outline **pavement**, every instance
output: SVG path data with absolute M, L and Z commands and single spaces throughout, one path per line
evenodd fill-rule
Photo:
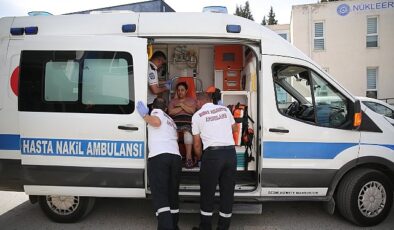
M 42 212 L 38 204 L 31 204 L 26 194 L 17 192 L 8 192 L 0 191 L 0 230 L 39 229 L 59 229 L 72 230 L 79 229 L 88 230 L 92 229 L 96 230 L 107 229 L 156 229 L 156 219 L 153 212 L 150 200 L 142 199 L 101 198 L 97 200 L 96 204 L 92 212 L 86 217 L 77 223 L 67 224 L 61 224 L 55 223 L 48 219 Z M 387 219 L 378 226 L 369 228 L 358 228 L 347 221 L 337 214 L 331 215 L 327 214 L 322 207 L 322 203 L 316 202 L 267 202 L 262 204 L 262 214 L 234 214 L 232 220 L 231 229 L 240 230 L 269 230 L 302 229 L 379 229 L 390 230 L 394 229 L 394 208 L 391 212 Z M 197 213 L 181 213 L 179 225 L 180 229 L 190 229 L 194 226 L 198 226 L 199 216 Z M 217 223 L 217 215 L 214 215 L 214 223 Z

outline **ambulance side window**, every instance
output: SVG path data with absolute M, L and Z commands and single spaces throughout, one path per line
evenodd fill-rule
M 307 123 L 320 126 L 334 128 L 347 129 L 351 128 L 351 119 L 349 111 L 350 101 L 323 78 L 310 69 L 302 66 L 283 64 L 277 64 L 273 66 L 273 75 L 277 107 L 279 112 L 285 116 Z
M 85 113 L 97 113 L 128 114 L 134 112 L 134 89 L 133 60 L 130 54 L 125 52 L 97 51 L 22 51 L 20 69 L 20 80 L 19 111 L 26 111 L 64 112 Z
M 78 100 L 78 89 L 79 67 L 79 63 L 71 60 L 65 62 L 55 62 L 51 61 L 46 63 L 45 68 L 45 82 L 44 97 L 46 101 L 67 101 L 74 102 Z

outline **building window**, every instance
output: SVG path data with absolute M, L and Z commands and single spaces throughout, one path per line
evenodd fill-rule
M 378 47 L 378 25 L 377 27 L 378 22 L 378 18 L 376 17 L 368 17 L 367 20 L 367 27 L 366 46 L 369 47 Z
M 316 22 L 318 23 L 314 23 L 314 50 L 324 50 L 325 48 L 324 30 L 324 23 L 322 22 Z
M 373 98 L 377 98 L 377 79 L 378 69 L 376 68 L 367 68 L 367 89 L 366 96 L 369 97 Z
M 282 37 L 283 39 L 287 40 L 289 39 L 287 39 L 288 37 L 287 33 L 279 33 L 278 35 Z

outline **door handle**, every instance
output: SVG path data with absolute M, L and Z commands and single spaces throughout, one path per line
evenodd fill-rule
M 285 129 L 275 128 L 270 128 L 269 131 L 270 132 L 285 133 L 289 133 L 289 130 Z
M 138 131 L 138 127 L 128 126 L 119 125 L 118 128 L 118 129 L 122 130 L 137 131 Z

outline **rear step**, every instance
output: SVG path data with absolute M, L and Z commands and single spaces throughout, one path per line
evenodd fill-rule
M 262 204 L 244 203 L 235 203 L 233 206 L 233 213 L 236 214 L 262 214 Z M 200 204 L 198 203 L 181 202 L 180 205 L 180 212 L 183 213 L 200 213 Z M 215 205 L 215 208 L 214 213 L 218 213 L 218 205 Z

